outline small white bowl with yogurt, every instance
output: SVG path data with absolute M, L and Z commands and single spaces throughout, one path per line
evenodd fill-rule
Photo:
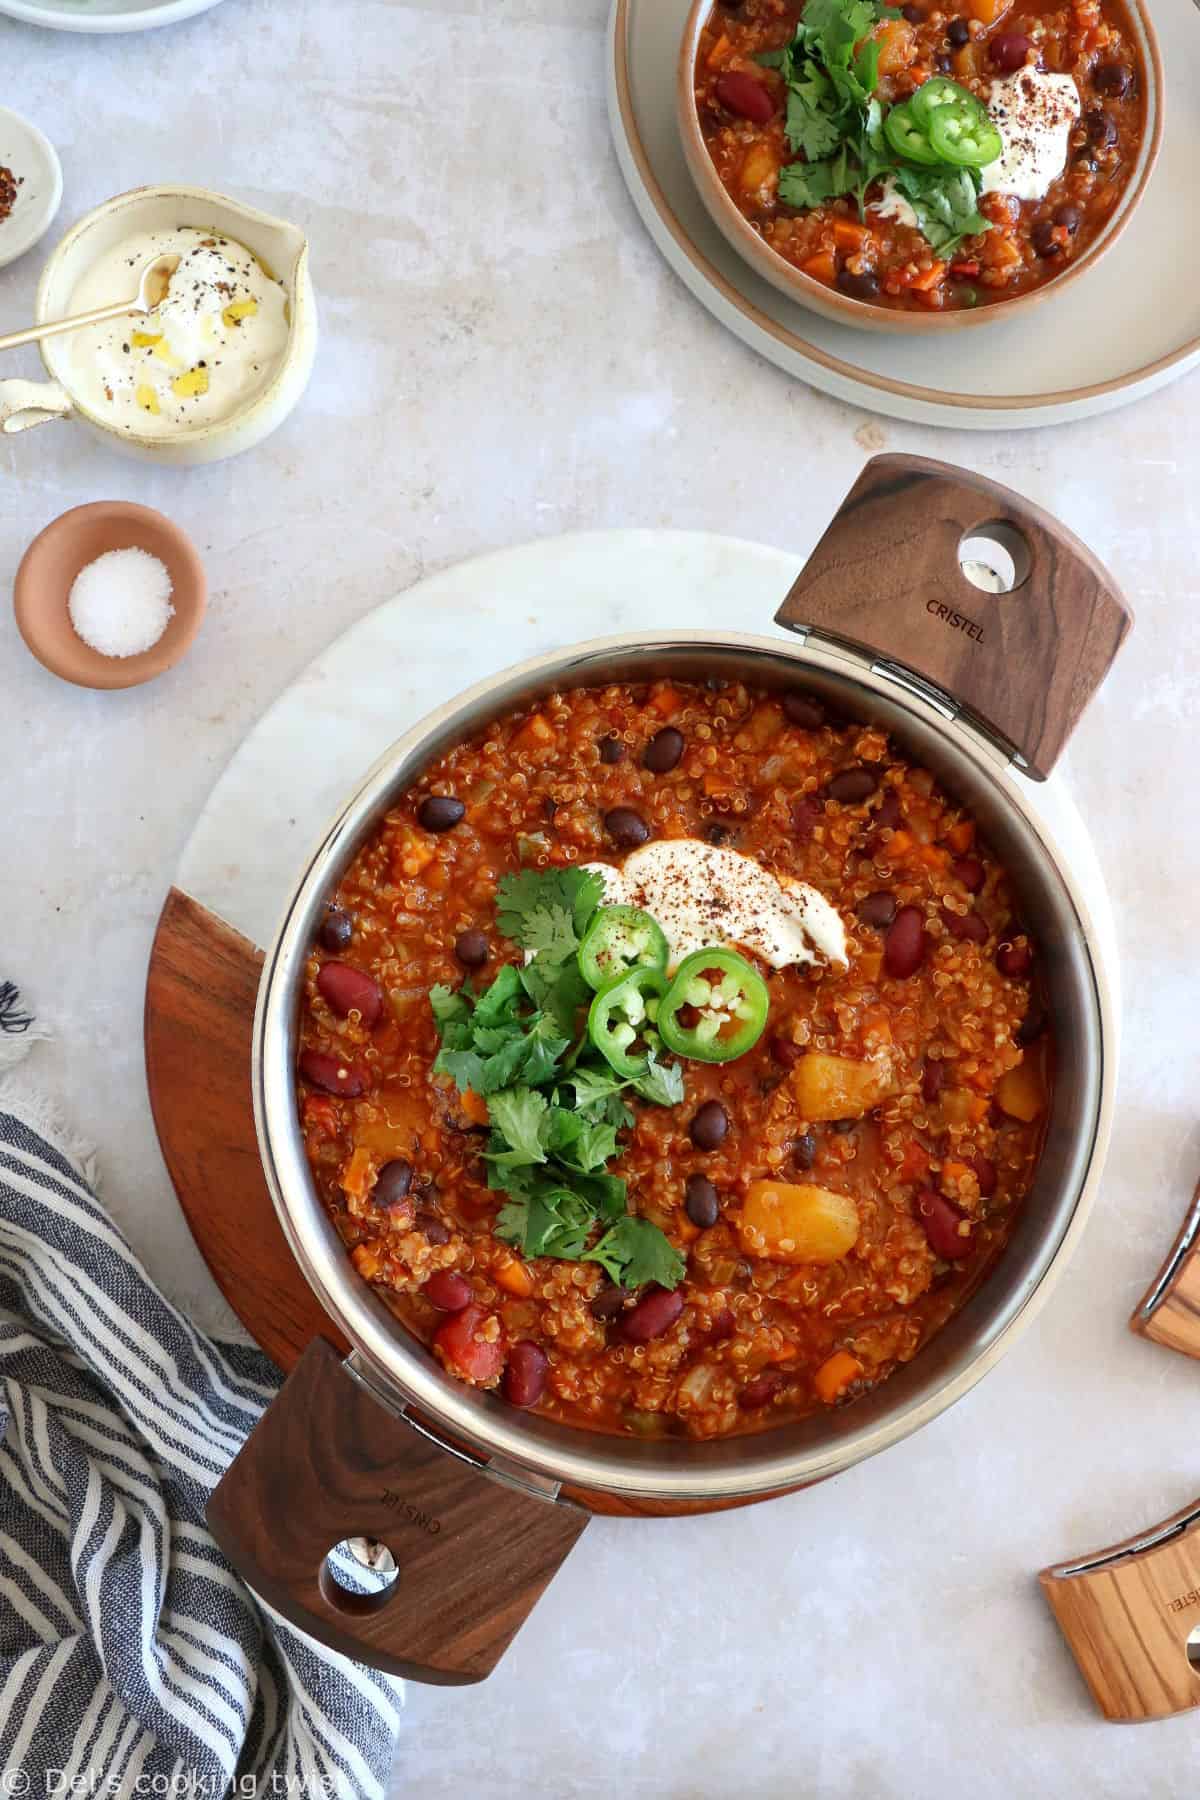
M 34 307 L 38 323 L 63 318 L 135 294 L 142 269 L 159 255 L 179 258 L 165 297 L 151 313 L 127 316 L 47 339 L 39 346 L 49 381 L 0 380 L 0 429 L 8 435 L 57 419 L 75 419 L 102 441 L 135 458 L 180 466 L 213 462 L 248 450 L 275 429 L 298 403 L 309 380 L 317 343 L 316 306 L 309 273 L 307 239 L 298 228 L 207 189 L 162 186 L 135 190 L 109 201 L 79 221 L 52 253 L 44 271 Z

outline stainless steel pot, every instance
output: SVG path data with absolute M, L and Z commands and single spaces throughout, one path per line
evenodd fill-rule
M 881 458 L 869 465 L 778 616 L 796 627 L 795 644 L 738 635 L 685 634 L 598 640 L 503 671 L 425 718 L 386 752 L 332 826 L 295 889 L 264 967 L 254 1031 L 253 1099 L 266 1173 L 288 1242 L 325 1309 L 356 1347 L 346 1369 L 377 1415 L 414 1421 L 421 1434 L 544 1507 L 564 1490 L 670 1503 L 730 1504 L 818 1481 L 892 1445 L 945 1410 L 982 1377 L 1042 1305 L 1081 1232 L 1103 1163 L 1113 1098 L 1110 1002 L 1088 909 L 1066 864 L 1028 803 L 1009 727 L 1020 731 L 1045 764 L 1083 706 L 1076 639 L 1106 668 L 1129 622 L 1101 569 L 1069 534 L 1005 489 L 915 458 Z M 970 809 L 1017 885 L 1023 910 L 1042 948 L 1058 1051 L 1052 1115 L 1036 1180 L 999 1265 L 930 1344 L 877 1391 L 850 1407 L 751 1436 L 713 1442 L 629 1439 L 557 1426 L 453 1380 L 355 1272 L 322 1206 L 305 1159 L 297 1109 L 295 1066 L 305 963 L 329 896 L 350 859 L 431 759 L 488 721 L 552 690 L 665 675 L 684 680 L 720 676 L 768 689 L 805 688 L 850 715 L 877 722 Z M 1007 664 L 1051 614 L 1080 614 L 1079 583 L 1088 593 L 1086 630 L 1058 630 L 1060 654 L 1070 657 L 1073 703 L 1058 726 L 1048 723 L 1052 669 L 1034 667 L 1042 705 L 1013 704 L 1009 667 L 994 706 L 967 711 L 922 675 L 947 654 L 940 632 L 967 639 L 986 602 L 959 573 L 957 547 L 962 535 L 997 519 L 1018 532 L 1031 562 L 1023 589 L 989 606 L 998 650 Z M 251 1580 L 280 1603 L 281 1582 L 263 1571 L 264 1534 L 248 1547 L 245 1521 L 254 1484 L 252 1439 L 215 1502 L 214 1529 Z M 856 642 L 864 592 L 883 589 L 889 605 L 869 628 L 886 655 Z M 304 1623 L 328 1636 L 329 1617 L 300 1607 Z M 418 1659 L 418 1672 L 435 1679 L 465 1678 Z M 311 1591 L 340 1608 L 326 1572 Z M 414 1669 L 411 1655 L 391 1660 L 375 1642 L 373 1660 Z M 1102 624 L 1112 641 L 1106 655 L 1094 656 Z M 901 560 L 912 574 L 898 591 L 894 571 Z M 891 659 L 898 641 L 908 652 L 904 670 Z M 368 1528 L 349 1516 L 340 1535 Z M 878 540 L 876 568 L 863 547 Z M 293 1433 L 288 1454 L 303 1459 Z

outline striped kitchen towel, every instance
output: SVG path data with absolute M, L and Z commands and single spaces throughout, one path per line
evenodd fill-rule
M 0 986 L 0 1771 L 0 1792 L 36 1794 L 341 1797 L 384 1793 L 402 1690 L 400 1684 L 320 1649 L 254 1598 L 225 1562 L 203 1522 L 206 1498 L 279 1384 L 279 1375 L 257 1350 L 204 1338 L 155 1288 L 94 1194 L 91 1166 L 12 1066 L 37 1031 L 11 987 Z

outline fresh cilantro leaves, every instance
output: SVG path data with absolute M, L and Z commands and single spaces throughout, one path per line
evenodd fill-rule
M 491 1129 L 485 1156 L 490 1186 L 508 1196 L 494 1227 L 497 1236 L 519 1248 L 524 1256 L 598 1260 L 624 1286 L 654 1281 L 673 1288 L 682 1277 L 684 1261 L 657 1226 L 627 1214 L 626 1183 L 606 1170 L 618 1149 L 617 1133 L 634 1120 L 623 1096 L 628 1089 L 650 1104 L 673 1105 L 683 1100 L 683 1071 L 650 1055 L 646 1071 L 635 1081 L 624 1081 L 592 1051 L 580 1021 L 591 991 L 579 971 L 577 949 L 592 915 L 603 900 L 603 877 L 580 869 L 525 870 L 500 882 L 497 915 L 499 929 L 533 956 L 522 966 L 504 965 L 487 988 L 476 994 L 469 979 L 457 990 L 437 985 L 429 997 L 441 1044 L 433 1069 L 486 1099 Z
M 880 44 L 872 34 L 881 21 L 900 17 L 898 12 L 873 0 L 808 0 L 792 42 L 781 51 L 762 53 L 756 60 L 779 70 L 788 86 L 785 132 L 790 148 L 803 159 L 784 166 L 779 173 L 778 196 L 785 205 L 804 210 L 853 194 L 863 217 L 869 187 L 889 175 L 912 205 L 920 229 L 937 255 L 951 256 L 965 238 L 990 230 L 990 223 L 978 208 L 979 172 L 947 165 L 917 167 L 904 162 L 884 140 L 884 109 L 875 92 L 879 78 Z

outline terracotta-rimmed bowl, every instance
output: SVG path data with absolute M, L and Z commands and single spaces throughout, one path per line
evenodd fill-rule
M 49 671 L 78 686 L 107 690 L 127 688 L 149 681 L 175 665 L 186 654 L 198 631 L 207 602 L 207 582 L 199 554 L 187 534 L 169 518 L 151 508 L 123 501 L 100 501 L 69 510 L 50 523 L 29 546 L 18 569 L 14 587 L 14 608 L 17 625 L 30 651 Z M 142 548 L 165 564 L 171 578 L 174 613 L 159 641 L 144 653 L 124 658 L 107 657 L 89 647 L 74 630 L 68 611 L 69 592 L 79 571 L 104 553 L 131 547 Z
M 1104 230 L 1062 274 L 1018 297 L 984 306 L 943 311 L 905 312 L 844 296 L 804 273 L 773 250 L 741 214 L 716 173 L 703 137 L 695 101 L 694 71 L 700 35 L 713 10 L 714 0 L 693 0 L 684 30 L 677 71 L 676 108 L 684 156 L 701 199 L 721 233 L 755 271 L 785 295 L 835 322 L 873 331 L 932 334 L 1010 320 L 1058 292 L 1092 268 L 1125 228 L 1144 192 L 1156 162 L 1162 139 L 1165 80 L 1156 33 L 1143 0 L 1125 0 L 1135 39 L 1144 100 L 1144 128 L 1137 159 L 1119 203 Z

